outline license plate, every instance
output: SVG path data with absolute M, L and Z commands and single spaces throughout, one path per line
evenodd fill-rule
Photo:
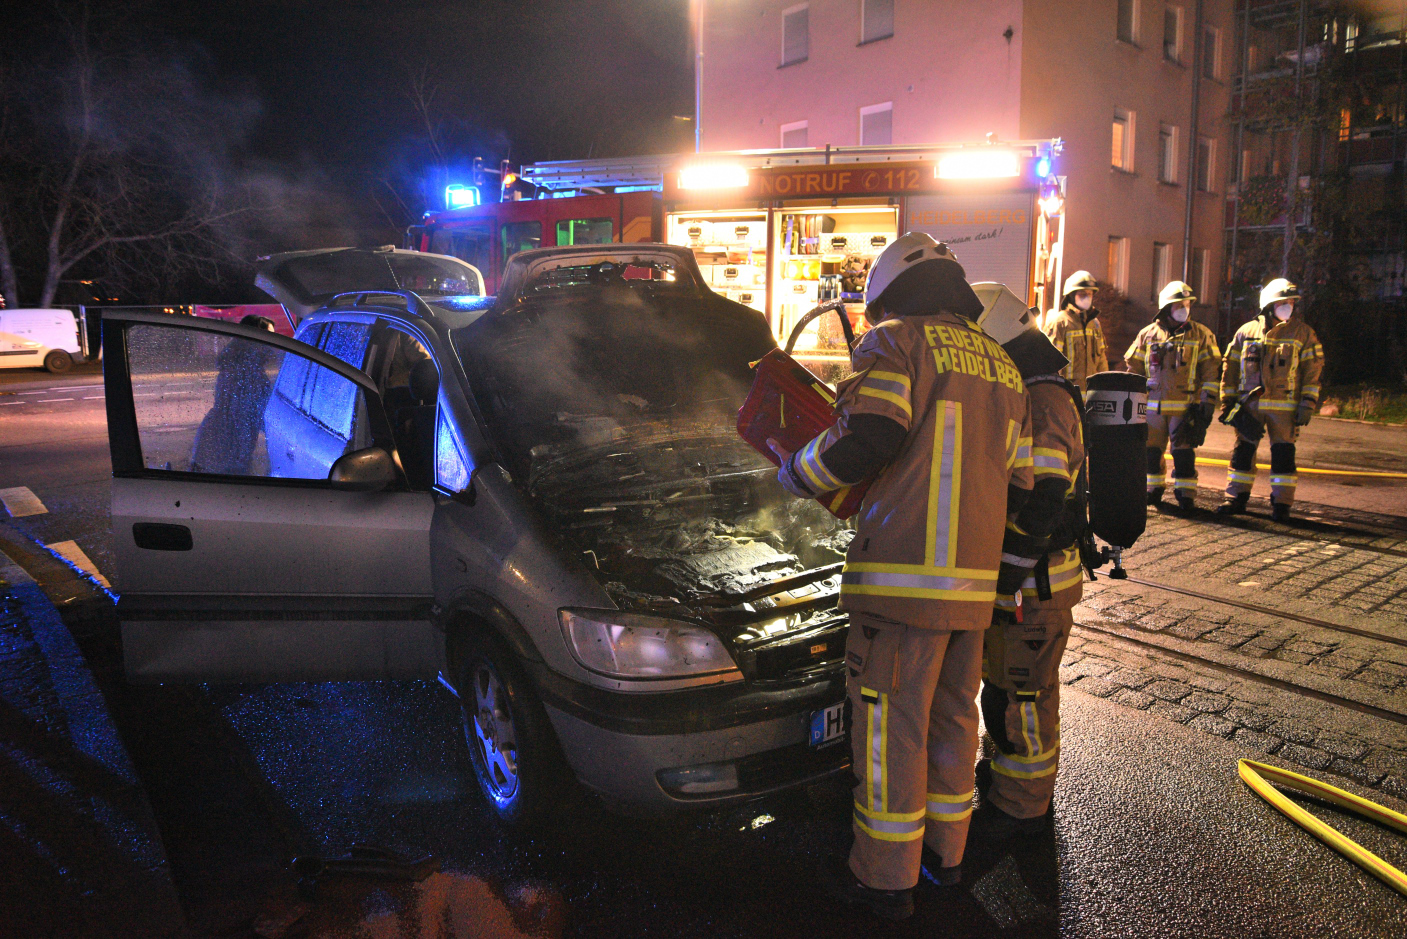
M 842 702 L 811 713 L 810 724 L 809 745 L 814 748 L 829 745 L 839 741 L 845 736 L 844 717 L 845 702 Z

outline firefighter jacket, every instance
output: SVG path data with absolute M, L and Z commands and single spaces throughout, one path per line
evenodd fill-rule
M 1033 484 L 1030 411 L 1024 383 L 1007 353 L 970 320 L 946 313 L 889 318 L 862 336 L 852 353 L 853 376 L 837 387 L 839 420 L 788 459 L 793 472 L 822 493 L 859 481 L 837 479 L 821 458 L 847 435 L 849 418 L 865 413 L 890 418 L 907 432 L 896 454 L 874 478 L 856 517 L 857 534 L 849 548 L 842 578 L 840 607 L 848 612 L 917 627 L 954 630 L 985 629 L 990 623 L 1001 556 L 1008 487 L 1029 491 Z
M 1146 376 L 1148 392 L 1147 412 L 1181 415 L 1190 403 L 1214 403 L 1218 397 L 1221 368 L 1221 353 L 1215 336 L 1209 328 L 1192 320 L 1179 325 L 1160 316 L 1141 331 L 1125 354 L 1131 372 Z
M 1295 316 L 1282 322 L 1269 319 L 1275 324 L 1267 328 L 1267 317 L 1261 314 L 1240 327 L 1227 347 L 1221 379 L 1221 394 L 1224 399 L 1246 393 L 1258 387 L 1264 387 L 1256 406 L 1263 412 L 1295 412 L 1303 400 L 1317 405 L 1324 360 L 1322 347 L 1313 329 Z
M 1085 507 L 1077 489 L 1085 457 L 1082 420 L 1068 385 L 1054 376 L 1030 378 L 1027 385 L 1032 415 L 1032 453 L 1034 485 L 1033 492 L 1019 510 L 1008 517 L 1002 560 L 1003 564 L 1027 568 L 1032 572 L 1021 585 L 1023 603 L 1054 610 L 1071 610 L 1082 598 L 1083 575 L 1078 542 L 1068 535 L 1083 532 Z M 1013 597 L 998 597 L 997 605 L 1007 610 L 1015 606 Z
M 1084 393 L 1089 375 L 1108 370 L 1107 345 L 1096 310 L 1084 311 L 1067 304 L 1062 310 L 1050 312 L 1044 324 L 1044 331 L 1058 350 L 1070 361 L 1060 374 L 1075 384 Z

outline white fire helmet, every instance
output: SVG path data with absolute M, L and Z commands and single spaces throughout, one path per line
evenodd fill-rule
M 1158 307 L 1160 311 L 1169 305 L 1186 300 L 1195 302 L 1197 299 L 1191 287 L 1182 281 L 1171 281 L 1160 292 L 1158 300 Z
M 1036 311 L 1030 308 L 1005 285 L 992 282 L 972 283 L 973 291 L 982 303 L 983 311 L 976 321 L 985 333 L 1004 348 L 1025 378 L 1058 372 L 1070 363 L 1038 327 Z
M 1284 278 L 1276 278 L 1267 283 L 1260 292 L 1259 301 L 1259 307 L 1262 311 L 1268 306 L 1282 302 L 1302 299 L 1300 293 L 1296 286 Z
M 1063 300 L 1078 291 L 1083 290 L 1097 292 L 1099 288 L 1095 279 L 1089 271 L 1079 270 L 1071 274 L 1065 281 L 1061 296 Z
M 867 306 L 873 304 L 904 271 L 926 260 L 957 260 L 945 243 L 936 242 L 931 236 L 922 232 L 908 232 L 898 238 L 885 248 L 872 264 L 867 277 L 864 299 Z

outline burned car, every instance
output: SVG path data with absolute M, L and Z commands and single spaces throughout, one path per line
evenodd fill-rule
M 642 815 L 729 803 L 812 781 L 843 769 L 843 616 L 837 609 L 840 565 L 852 531 L 815 503 L 793 500 L 776 485 L 773 466 L 737 437 L 734 425 L 755 361 L 776 345 L 761 315 L 710 292 L 687 249 L 643 244 L 540 249 L 516 256 L 496 301 L 369 291 L 339 296 L 303 321 L 294 340 L 232 324 L 140 313 L 115 314 L 103 323 L 114 480 L 112 508 L 125 665 L 132 680 L 258 681 L 439 676 L 460 700 L 469 755 L 479 786 L 499 815 L 512 821 L 549 813 L 561 805 L 561 787 L 575 779 L 615 808 Z

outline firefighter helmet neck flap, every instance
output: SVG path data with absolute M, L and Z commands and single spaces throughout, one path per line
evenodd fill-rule
M 869 272 L 865 290 L 866 316 L 874 325 L 890 316 L 908 316 L 931 315 L 946 311 L 976 320 L 984 308 L 966 281 L 964 271 L 946 244 L 937 242 L 924 232 L 909 232 L 894 241 L 877 257 Z
M 1293 312 L 1295 302 L 1300 299 L 1300 293 L 1296 285 L 1283 278 L 1276 278 L 1267 283 L 1260 293 L 1260 309 L 1268 324 L 1272 318 L 1282 321 L 1289 319 Z
M 1069 361 L 1037 326 L 1035 315 L 1007 286 L 996 283 L 985 282 L 972 285 L 972 289 L 983 305 L 983 310 L 977 322 L 989 336 L 1001 345 L 1016 365 L 1023 379 L 1056 374 L 1068 365 Z

